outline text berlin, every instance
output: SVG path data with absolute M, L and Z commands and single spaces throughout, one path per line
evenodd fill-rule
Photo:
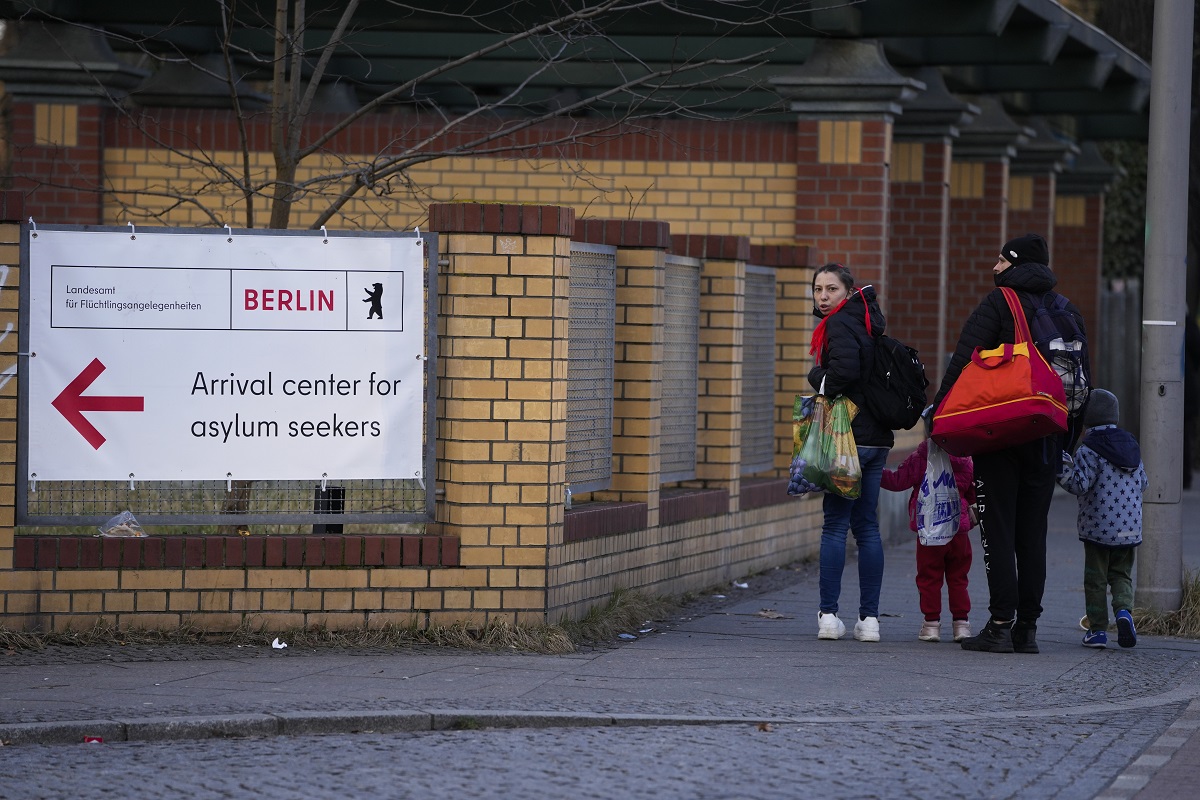
M 248 289 L 244 289 L 244 311 L 294 311 L 298 312 L 313 311 L 321 312 L 334 310 L 334 290 L 296 289 Z

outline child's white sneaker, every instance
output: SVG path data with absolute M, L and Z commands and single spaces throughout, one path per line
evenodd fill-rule
M 933 642 L 940 642 L 940 621 L 931 621 L 925 620 L 922 625 L 917 638 L 922 641 Z
M 972 633 L 968 620 L 953 620 L 953 641 L 960 642 L 970 637 Z
M 837 617 L 836 613 L 827 613 L 819 612 L 818 617 L 819 626 L 818 639 L 834 640 L 839 639 L 845 634 L 846 629 L 844 623 Z
M 878 642 L 880 639 L 878 617 L 867 617 L 856 622 L 854 631 L 855 637 L 858 641 L 867 642 Z

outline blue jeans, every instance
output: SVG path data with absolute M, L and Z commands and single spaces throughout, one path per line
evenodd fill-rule
M 847 499 L 827 492 L 822 500 L 824 517 L 820 550 L 820 610 L 825 613 L 837 613 L 846 553 L 846 537 L 848 527 L 853 530 L 858 549 L 858 565 L 860 589 L 859 617 L 877 617 L 884 564 L 884 556 L 878 521 L 878 501 L 881 478 L 889 450 L 885 447 L 858 447 L 862 476 L 861 493 L 858 499 Z

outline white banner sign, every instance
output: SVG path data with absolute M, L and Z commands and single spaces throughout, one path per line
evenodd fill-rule
M 28 367 L 28 477 L 32 480 L 316 480 L 422 478 L 423 460 L 425 332 L 422 247 L 415 238 L 256 234 L 39 230 L 30 235 L 28 272 L 22 279 L 29 282 Z

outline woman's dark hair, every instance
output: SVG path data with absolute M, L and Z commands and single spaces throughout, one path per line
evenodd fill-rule
M 840 263 L 832 262 L 824 265 L 816 269 L 813 276 L 813 287 L 815 290 L 815 283 L 818 276 L 823 273 L 833 273 L 844 285 L 848 293 L 854 291 L 854 279 L 849 269 Z

